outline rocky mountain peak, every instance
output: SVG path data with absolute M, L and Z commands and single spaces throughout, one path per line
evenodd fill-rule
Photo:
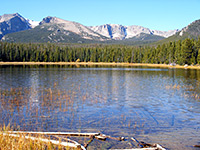
M 179 36 L 184 36 L 185 34 L 189 34 L 195 37 L 195 38 L 199 38 L 198 37 L 200 34 L 200 20 L 195 20 L 195 21 L 191 23 L 187 26 L 180 30 L 182 31 L 179 32 Z
M 29 23 L 28 23 L 26 19 L 19 14 L 17 13 L 13 13 L 15 14 L 5 14 L 1 16 L 0 17 L 0 39 L 5 35 L 9 33 L 17 32 L 20 31 L 24 30 L 31 29 L 31 27 Z
M 103 24 L 105 25 L 95 26 L 90 26 L 89 28 L 95 32 L 96 32 L 106 37 L 117 40 L 121 40 L 125 39 L 126 35 L 127 35 L 126 31 L 126 27 L 122 26 L 124 25 L 114 24 Z
M 38 24 L 41 25 L 45 23 L 55 23 L 58 18 L 50 16 L 43 18 L 43 20 Z
M 96 39 L 101 41 L 105 39 L 106 38 L 101 35 L 97 33 L 85 26 L 79 23 L 71 21 L 65 20 L 55 17 L 54 17 L 49 16 L 45 18 L 38 24 L 40 25 L 44 25 L 48 26 L 48 29 L 49 31 L 52 30 L 52 26 L 56 27 L 57 29 L 61 31 L 65 34 L 68 34 L 67 30 L 68 31 L 72 32 L 78 35 L 82 38 L 91 40 Z
M 155 30 L 151 30 L 151 29 L 136 25 L 129 26 L 125 26 L 117 24 L 103 24 L 105 25 L 95 26 L 90 26 L 89 28 L 94 31 L 107 37 L 113 39 L 118 40 L 122 40 L 132 38 L 143 33 L 152 35 L 161 36 L 166 38 L 178 32 L 178 30 L 162 31 Z
M 25 17 L 24 19 L 20 14 L 16 13 L 12 14 L 5 14 L 1 16 L 0 17 L 0 24 L 2 22 L 9 21 L 11 19 L 15 18 L 19 18 L 24 21 L 25 21 Z

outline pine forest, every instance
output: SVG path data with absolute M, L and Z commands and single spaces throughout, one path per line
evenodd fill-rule
M 49 44 L 51 43 L 43 44 L 35 44 L 31 43 L 27 44 L 21 43 L 14 43 L 0 42 L 0 61 L 7 62 L 78 62 L 115 62 L 139 63 L 162 64 L 170 64 L 172 63 L 182 65 L 188 64 L 189 65 L 196 65 L 200 64 L 200 38 L 196 39 L 188 39 L 171 42 L 166 43 L 161 45 L 153 46 L 137 46 L 115 45 L 93 44 L 86 45 L 76 44 L 67 45 Z

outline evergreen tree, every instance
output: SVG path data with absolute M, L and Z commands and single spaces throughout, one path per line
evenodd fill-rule
M 176 47 L 175 45 L 176 49 L 174 55 L 174 59 L 175 63 L 179 64 L 180 65 L 184 64 L 183 63 L 183 59 L 181 53 L 182 55 L 181 50 L 181 43 L 180 39 L 177 43 L 176 41 Z
M 200 49 L 199 47 L 197 58 L 197 62 L 200 66 Z
M 182 49 L 182 53 L 183 59 L 184 64 L 189 64 L 189 66 L 192 62 L 191 61 L 193 51 L 193 47 L 192 42 L 190 39 L 187 39 L 183 41 Z

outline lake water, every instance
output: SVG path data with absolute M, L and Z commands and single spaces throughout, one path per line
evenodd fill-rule
M 91 67 L 69 66 L 0 66 L 0 124 L 10 124 L 16 130 L 20 129 L 30 131 L 60 131 L 83 132 L 98 132 L 117 137 L 121 136 L 128 137 L 133 137 L 148 143 L 158 143 L 169 149 L 194 149 L 192 145 L 200 144 L 200 70 L 178 69 L 149 68 L 133 67 Z M 131 141 L 119 142 L 111 141 L 101 142 L 95 140 L 87 149 L 129 148 L 137 144 Z

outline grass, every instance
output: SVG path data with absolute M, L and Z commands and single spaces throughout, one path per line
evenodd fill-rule
M 35 134 L 22 132 L 20 133 L 12 132 L 12 129 L 8 126 L 10 126 L 9 124 L 6 128 L 4 124 L 4 126 L 1 130 L 0 128 L 0 150 L 86 150 L 84 146 L 81 145 L 75 141 L 63 137 L 57 136 L 50 136 L 39 134 Z
M 38 141 L 33 141 L 30 139 L 24 139 L 26 138 L 22 135 L 21 134 L 19 138 L 8 136 L 3 135 L 2 131 L 0 134 L 0 149 L 3 150 L 26 150 L 24 149 L 28 150 L 39 149 L 37 150 L 50 149 L 55 149 L 53 145 L 50 143 L 46 143 Z
M 86 65 L 90 66 L 94 65 L 105 66 L 136 66 L 151 67 L 168 68 L 175 68 L 192 69 L 200 69 L 200 66 L 198 65 L 190 66 L 186 66 L 188 67 L 178 65 L 174 66 L 171 66 L 167 64 L 156 64 L 140 63 L 124 63 L 108 62 L 0 62 L 0 65 L 78 65 L 76 66 L 82 65 Z
M 26 135 L 24 134 L 16 134 L 16 137 L 10 136 L 8 133 L 8 131 L 12 130 L 8 127 L 5 127 L 5 125 L 1 131 L 0 129 L 0 150 L 51 150 L 58 149 L 60 150 L 69 149 L 71 148 L 66 148 L 60 145 L 54 145 L 50 142 L 45 142 L 38 140 L 34 140 L 25 138 Z M 39 136 L 38 139 L 43 138 L 44 138 L 43 136 Z M 45 139 L 47 139 L 46 136 Z
M 185 89 L 185 90 L 182 94 L 183 97 L 187 99 L 191 99 L 191 98 L 196 100 L 199 101 L 200 101 L 200 95 L 198 91 L 199 90 L 195 90 L 197 89 L 191 85 L 181 85 L 183 86 L 179 85 L 173 84 L 175 85 L 170 84 L 172 85 L 168 85 L 164 87 L 168 90 L 173 89 L 171 90 L 176 90 Z
M 45 142 L 40 140 L 36 140 L 28 139 L 24 136 L 29 136 L 31 135 L 20 134 L 16 134 L 16 136 L 9 136 L 8 132 L 6 131 L 12 131 L 11 127 L 7 127 L 3 126 L 5 127 L 0 128 L 0 150 L 35 150 L 35 149 L 39 150 L 48 149 L 46 150 L 57 149 L 73 149 L 68 147 L 67 148 L 60 145 L 55 145 L 50 142 Z M 18 112 L 19 112 L 25 108 L 23 107 L 27 107 L 26 112 L 27 113 L 32 112 L 30 113 L 34 113 L 36 118 L 41 118 L 42 120 L 43 116 L 48 114 L 43 114 L 41 110 L 38 110 L 38 108 L 31 108 L 31 104 L 28 107 L 28 103 L 31 103 L 30 98 L 29 98 L 31 93 L 33 93 L 34 89 L 24 88 L 12 88 L 8 89 L 5 90 L 1 89 L 0 90 L 0 103 L 4 106 L 0 108 L 0 113 L 2 113 L 1 111 L 5 109 L 13 113 L 15 108 L 17 108 Z M 48 89 L 39 88 L 38 91 L 42 94 L 38 97 L 42 101 L 41 106 L 43 107 L 47 107 L 51 106 L 53 108 L 52 109 L 48 111 L 51 111 L 59 108 L 60 112 L 62 111 L 62 112 L 67 110 L 71 108 L 72 109 L 74 101 L 71 98 L 66 91 L 62 91 L 57 89 L 55 84 L 54 83 L 55 89 L 48 88 Z M 42 139 L 40 138 L 51 140 L 49 139 L 51 138 L 40 135 L 41 136 L 36 136 L 36 138 Z M 64 103 L 66 103 L 66 106 L 60 106 L 62 102 L 65 99 Z M 13 126 L 15 130 L 21 128 Z M 10 120 L 8 116 L 6 116 L 6 120 Z M 37 126 L 37 123 L 34 123 L 33 126 Z M 22 123 L 23 121 L 23 116 L 21 119 Z M 48 116 L 44 116 L 45 117 L 44 119 Z M 25 124 L 24 124 L 25 127 L 27 125 Z M 70 105 L 69 107 L 67 106 Z M 23 128 L 23 124 L 22 127 Z

